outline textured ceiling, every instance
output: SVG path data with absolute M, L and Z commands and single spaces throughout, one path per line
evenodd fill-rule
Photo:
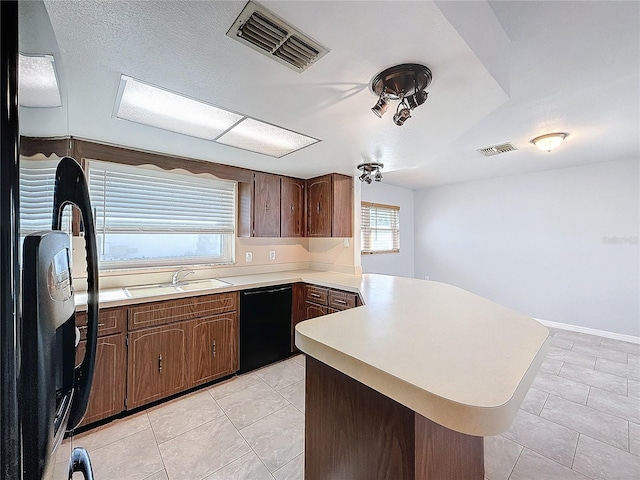
M 559 168 L 588 163 L 640 157 L 639 116 L 640 2 L 431 2 L 337 1 L 259 2 L 331 51 L 301 75 L 228 38 L 225 33 L 247 2 L 129 1 L 51 1 L 43 8 L 21 5 L 21 50 L 26 53 L 54 53 L 63 87 L 63 109 L 21 109 L 21 124 L 25 135 L 65 134 L 305 178 L 332 171 L 355 175 L 355 166 L 366 159 L 385 163 L 385 182 L 413 188 Z M 117 119 L 112 116 L 120 73 L 323 140 L 319 144 L 277 159 Z M 393 124 L 390 111 L 380 120 L 369 111 L 376 100 L 367 87 L 372 76 L 390 65 L 408 62 L 425 63 L 434 73 L 428 100 L 402 128 Z M 536 150 L 528 140 L 551 130 L 570 133 L 563 146 L 550 154 Z M 489 158 L 482 157 L 475 149 L 510 141 L 520 150 Z M 51 25 L 48 34 L 41 15 L 49 15 Z

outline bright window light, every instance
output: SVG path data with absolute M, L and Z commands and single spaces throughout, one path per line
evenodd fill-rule
M 49 55 L 32 56 L 19 54 L 19 101 L 21 106 L 26 107 L 60 107 L 62 103 L 54 65 L 54 58 Z
M 230 127 L 242 119 L 242 116 L 213 106 L 136 80 L 122 75 L 120 85 L 118 98 L 116 100 L 115 117 L 175 132 L 209 140 L 213 140 Z
M 250 118 L 245 118 L 242 122 L 236 125 L 230 130 L 216 140 L 216 142 L 230 146 L 278 158 L 310 145 L 318 142 L 319 140 L 288 130 Z

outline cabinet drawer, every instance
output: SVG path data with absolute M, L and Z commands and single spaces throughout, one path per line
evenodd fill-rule
M 329 290 L 329 301 L 328 305 L 332 308 L 340 310 L 350 309 L 356 306 L 356 294 L 341 291 L 333 290 Z
M 210 295 L 143 304 L 128 309 L 128 330 L 134 330 L 145 327 L 164 324 L 218 314 L 237 310 L 238 298 L 237 292 Z
M 120 333 L 125 330 L 125 326 L 126 312 L 124 308 L 110 308 L 110 309 L 99 310 L 98 321 L 98 337 Z M 80 332 L 81 340 L 85 340 L 87 331 L 87 312 L 76 312 L 76 325 Z
M 306 288 L 306 292 L 305 296 L 306 300 L 312 302 L 323 305 L 328 305 L 328 299 L 329 289 L 325 288 L 307 285 Z

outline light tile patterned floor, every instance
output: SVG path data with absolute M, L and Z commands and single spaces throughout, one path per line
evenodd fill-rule
M 304 465 L 304 356 L 293 358 L 236 378 L 77 436 L 73 442 L 88 449 L 93 462 L 95 477 L 100 480 L 302 480 Z M 550 352 L 510 429 L 502 435 L 485 439 L 485 466 L 487 480 L 635 480 L 640 478 L 640 345 L 632 344 L 584 334 L 554 329 Z

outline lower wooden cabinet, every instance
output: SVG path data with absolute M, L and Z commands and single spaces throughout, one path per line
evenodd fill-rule
M 358 294 L 326 287 L 323 287 L 307 284 L 304 289 L 305 307 L 305 319 L 310 319 L 363 305 Z
M 200 319 L 190 322 L 188 356 L 189 354 L 189 386 L 193 387 L 233 373 L 238 370 L 238 317 L 236 311 L 231 313 L 218 315 Z
M 328 312 L 327 307 L 325 306 L 318 305 L 314 303 L 310 302 L 306 302 L 306 319 L 316 318 L 327 314 Z
M 106 309 L 100 310 L 95 373 L 87 412 L 81 425 L 86 425 L 159 400 L 239 371 L 239 349 L 238 292 L 231 292 Z M 293 287 L 293 299 L 291 325 L 291 352 L 297 351 L 294 343 L 295 325 L 302 321 L 360 305 L 361 301 L 357 294 L 325 287 L 295 283 Z M 86 341 L 82 338 L 76 350 L 78 364 L 84 356 Z M 78 311 L 77 321 L 82 334 L 86 321 L 86 314 Z
M 81 425 L 85 425 L 118 414 L 125 409 L 125 391 L 126 353 L 125 332 L 124 333 L 97 338 L 96 363 L 93 381 L 87 411 Z M 86 341 L 84 340 L 79 343 L 76 353 L 76 359 L 79 364 L 84 356 L 86 348 Z
M 127 380 L 127 408 L 131 409 L 177 393 L 188 388 L 187 381 L 187 358 L 186 354 L 189 322 L 181 322 L 170 325 L 149 328 L 129 333 Z

